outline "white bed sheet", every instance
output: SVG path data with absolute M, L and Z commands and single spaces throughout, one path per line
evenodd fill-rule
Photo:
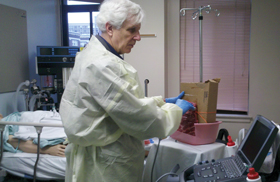
M 31 176 L 33 178 L 34 166 L 37 158 L 37 154 L 29 153 L 18 153 L 4 152 L 1 164 L 2 169 L 3 169 L 12 174 L 21 177 L 27 178 Z M 65 178 L 66 159 L 65 157 L 61 157 L 44 154 L 40 154 L 38 164 L 37 163 L 36 179 L 41 180 L 45 180 L 56 179 L 60 180 Z

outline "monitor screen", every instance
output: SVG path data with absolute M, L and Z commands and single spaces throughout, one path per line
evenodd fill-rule
M 43 55 L 52 55 L 52 49 L 50 48 L 40 48 L 40 54 Z
M 54 48 L 54 55 L 69 55 L 68 50 L 68 48 Z
M 262 123 L 258 121 L 256 121 L 256 123 L 253 128 L 251 133 L 248 137 L 243 146 L 242 150 L 243 152 L 247 157 L 251 163 L 253 162 L 257 155 L 260 151 L 262 147 L 270 133 L 271 130 Z

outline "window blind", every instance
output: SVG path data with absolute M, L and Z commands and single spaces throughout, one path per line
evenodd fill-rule
M 214 11 L 210 11 L 210 13 L 202 11 L 203 20 L 202 20 L 202 39 L 203 81 L 215 78 L 221 78 L 221 82 L 219 84 L 217 110 L 240 111 L 248 112 L 248 96 L 249 62 L 249 49 L 251 4 L 250 0 L 180 0 L 180 8 L 198 8 L 202 6 L 210 5 L 212 10 L 216 9 L 220 12 L 220 16 L 217 17 Z M 193 10 L 188 10 L 185 15 L 180 17 L 180 83 L 193 82 L 200 82 L 199 47 L 199 20 L 198 16 L 194 21 L 192 18 Z

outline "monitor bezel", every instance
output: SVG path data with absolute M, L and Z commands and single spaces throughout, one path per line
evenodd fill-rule
M 271 147 L 278 132 L 278 127 L 270 120 L 261 115 L 257 115 L 241 143 L 237 150 L 237 152 L 236 154 L 244 161 L 246 161 L 246 164 L 248 168 L 254 167 L 255 169 L 255 171 L 259 171 Z M 255 158 L 252 162 L 247 158 L 242 149 L 243 149 L 246 142 L 251 133 L 256 131 L 253 131 L 254 128 L 258 122 L 259 122 L 265 126 L 270 129 L 270 131 L 265 140 L 263 141 L 265 141 L 261 148 L 261 149 L 257 154 Z

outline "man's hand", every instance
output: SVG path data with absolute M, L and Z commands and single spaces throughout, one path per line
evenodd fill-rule
M 184 110 L 183 111 L 182 115 L 183 115 L 189 110 L 195 110 L 196 109 L 193 105 L 193 104 L 185 100 L 179 99 L 176 101 L 176 105 L 180 107 L 180 108 Z
M 185 93 L 183 90 L 179 95 L 180 96 L 170 98 L 166 98 L 165 101 L 167 103 L 171 103 L 175 104 L 177 100 L 183 98 L 183 97 Z

